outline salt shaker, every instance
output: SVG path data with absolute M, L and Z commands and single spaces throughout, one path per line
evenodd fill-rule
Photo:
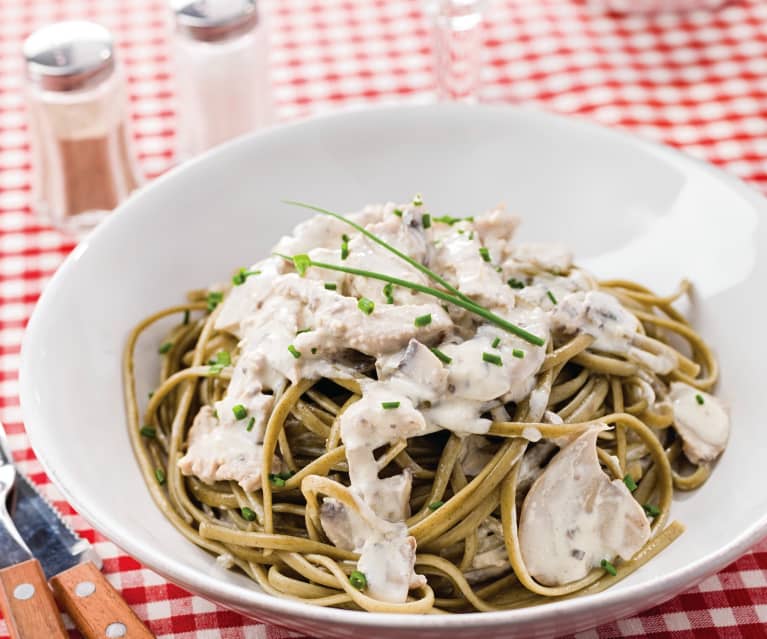
M 172 0 L 171 5 L 174 26 L 173 45 L 178 103 L 178 155 L 182 160 L 227 140 L 271 123 L 274 119 L 268 71 L 268 39 L 265 25 L 258 11 L 256 0 Z
M 55 226 L 79 236 L 90 230 L 139 184 L 141 179 L 131 148 L 124 76 L 116 60 L 113 36 L 104 26 L 86 21 L 65 21 L 42 27 L 31 34 L 23 43 L 26 73 L 26 93 L 30 127 L 36 209 Z

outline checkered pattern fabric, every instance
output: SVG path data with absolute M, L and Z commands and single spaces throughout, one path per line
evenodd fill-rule
M 756 0 L 735 1 L 716 11 L 649 16 L 608 14 L 593 0 L 497 0 L 489 4 L 485 34 L 482 96 L 483 101 L 531 104 L 622 128 L 681 148 L 729 171 L 767 192 L 767 3 Z M 64 18 L 89 18 L 103 23 L 115 32 L 128 74 L 136 147 L 146 174 L 155 176 L 173 164 L 174 96 L 166 28 L 165 4 L 160 0 L 0 0 L 0 416 L 10 432 L 10 442 L 22 470 L 29 475 L 66 515 L 73 527 L 96 545 L 108 577 L 158 637 L 187 639 L 288 637 L 288 632 L 256 623 L 192 595 L 146 569 L 97 534 L 61 498 L 42 471 L 25 436 L 18 396 L 19 351 L 23 330 L 42 288 L 74 244 L 35 216 L 31 208 L 28 134 L 21 90 L 20 44 L 36 26 Z M 264 4 L 272 35 L 272 76 L 280 118 L 290 120 L 352 105 L 429 101 L 433 87 L 429 33 L 423 0 L 273 0 Z M 763 542 L 736 562 L 690 591 L 635 618 L 621 620 L 582 634 L 580 638 L 645 637 L 767 637 L 767 542 Z M 0 620 L 0 639 L 8 637 L 6 626 Z

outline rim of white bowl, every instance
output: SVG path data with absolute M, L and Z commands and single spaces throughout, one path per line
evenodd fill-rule
M 194 594 L 205 593 L 228 599 L 241 610 L 257 606 L 282 615 L 290 615 L 312 621 L 343 623 L 373 627 L 384 625 L 390 628 L 441 628 L 464 626 L 478 628 L 506 623 L 526 623 L 542 622 L 555 615 L 582 613 L 590 608 L 624 604 L 641 611 L 638 601 L 658 603 L 651 598 L 663 590 L 670 598 L 725 566 L 745 552 L 767 534 L 767 513 L 720 549 L 682 568 L 644 583 L 538 606 L 504 611 L 474 612 L 457 615 L 417 615 L 378 613 L 321 607 L 281 598 L 221 580 L 211 589 L 211 574 L 189 568 L 179 561 L 133 541 L 121 528 L 105 521 L 96 508 L 67 489 L 39 443 L 44 438 L 45 427 L 33 401 L 25 404 L 23 397 L 32 392 L 32 379 L 24 364 L 26 347 L 49 303 L 47 291 L 69 275 L 89 245 L 127 221 L 128 216 L 112 214 L 68 255 L 44 290 L 33 312 L 23 337 L 19 381 L 21 406 L 27 434 L 38 460 L 47 474 L 66 498 L 93 528 L 148 567 L 167 576 L 169 580 L 183 582 Z M 284 131 L 321 126 L 325 123 L 357 118 L 406 117 L 408 113 L 419 113 L 430 110 L 459 114 L 484 112 L 497 115 L 518 115 L 561 123 L 632 144 L 673 163 L 693 164 L 716 180 L 723 182 L 767 215 L 767 202 L 758 191 L 737 178 L 709 164 L 675 149 L 624 131 L 612 129 L 578 117 L 567 116 L 525 106 L 498 105 L 429 104 L 409 106 L 355 107 L 269 128 L 237 138 L 173 168 L 140 188 L 118 207 L 116 212 L 142 198 L 145 192 L 157 188 L 201 163 L 257 138 L 279 135 Z

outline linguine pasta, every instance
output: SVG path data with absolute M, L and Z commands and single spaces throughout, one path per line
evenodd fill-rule
M 626 280 L 599 281 L 573 264 L 564 248 L 512 242 L 516 219 L 499 210 L 471 218 L 431 217 L 419 199 L 408 205 L 371 207 L 347 219 L 328 212 L 306 222 L 278 244 L 277 255 L 235 275 L 232 286 L 190 293 L 188 301 L 145 318 L 131 333 L 125 348 L 124 379 L 130 436 L 146 483 L 161 511 L 186 538 L 252 578 L 265 592 L 314 604 L 379 612 L 422 613 L 489 611 L 527 606 L 603 590 L 643 566 L 684 531 L 682 524 L 668 519 L 674 490 L 694 490 L 708 478 L 712 463 L 725 446 L 729 425 L 719 401 L 709 393 L 719 374 L 712 351 L 673 305 L 691 289 L 685 280 L 672 295 L 662 296 Z M 133 355 L 140 335 L 155 322 L 179 318 L 161 345 L 161 377 L 142 414 L 135 388 Z

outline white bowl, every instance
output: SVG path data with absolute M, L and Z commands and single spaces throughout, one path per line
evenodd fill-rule
M 241 139 L 167 174 L 134 196 L 69 257 L 45 291 L 30 322 L 24 342 L 20 392 L 27 429 L 42 465 L 77 510 L 98 530 L 149 567 L 190 590 L 233 609 L 318 636 L 438 638 L 448 630 L 452 639 L 495 636 L 545 636 L 582 630 L 654 606 L 727 564 L 767 533 L 767 492 L 763 488 L 766 441 L 762 384 L 767 343 L 762 343 L 767 263 L 766 206 L 761 197 L 731 177 L 670 150 L 576 120 L 503 107 L 430 106 L 357 112 L 297 124 Z M 696 283 L 692 319 L 720 355 L 723 373 L 718 392 L 732 405 L 732 441 L 709 481 L 699 491 L 677 497 L 671 514 L 689 526 L 688 531 L 662 555 L 615 588 L 598 595 L 508 612 L 418 617 L 377 614 L 320 608 L 268 596 L 240 575 L 218 568 L 213 558 L 181 537 L 154 506 L 139 474 L 126 433 L 120 370 L 121 353 L 128 330 L 145 315 L 181 300 L 187 290 L 228 278 L 233 270 L 259 258 L 306 213 L 279 203 L 289 197 L 344 211 L 375 201 L 405 200 L 420 191 L 433 211 L 467 215 L 503 201 L 524 216 L 522 237 L 569 242 L 582 262 L 602 277 L 632 277 L 668 294 L 684 274 Z M 156 336 L 141 342 L 137 363 L 142 397 L 157 374 Z

